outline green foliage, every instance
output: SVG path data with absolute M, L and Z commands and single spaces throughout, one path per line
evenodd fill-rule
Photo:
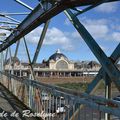
M 62 84 L 57 84 L 57 86 L 66 88 L 70 89 L 84 92 L 87 88 L 88 83 L 87 85 L 87 83 L 66 83 Z

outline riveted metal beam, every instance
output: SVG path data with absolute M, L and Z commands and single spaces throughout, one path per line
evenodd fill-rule
M 91 5 L 86 8 L 85 8 L 82 10 L 79 11 L 74 15 L 77 16 L 92 9 L 100 5 L 101 4 L 106 3 L 104 2 L 109 2 L 109 0 L 102 0 L 100 1 L 95 4 Z
M 5 52 L 5 56 L 4 61 L 6 64 L 8 53 L 8 47 Z
M 105 98 L 107 99 L 111 99 L 112 95 L 111 94 L 112 89 L 111 88 L 111 81 L 108 79 L 110 79 L 108 75 L 105 73 L 104 77 L 105 83 Z M 110 120 L 111 115 L 110 117 L 110 115 L 111 114 L 105 113 L 105 120 Z
M 15 58 L 17 55 L 20 43 L 20 41 L 17 42 L 15 53 L 14 56 Z
M 14 0 L 26 8 L 30 10 L 33 10 L 33 8 L 29 6 L 25 3 L 20 0 Z
M 0 13 L 1 14 L 3 14 L 9 16 L 22 15 L 27 15 L 31 13 L 29 12 L 22 12 L 20 13 Z
M 7 21 L 0 21 L 0 23 L 7 24 L 12 24 L 10 25 L 14 24 L 12 25 L 18 25 L 18 23 Z
M 51 3 L 47 2 L 42 2 L 42 8 L 40 3 L 27 17 L 16 29 L 18 30 L 16 31 L 14 31 L 13 34 L 12 34 L 5 40 L 6 42 L 1 45 L 0 46 L 0 52 L 1 52 L 11 45 L 13 44 L 21 38 L 27 34 L 38 26 L 50 19 L 64 10 L 68 8 L 79 6 L 83 6 L 95 4 L 99 1 L 95 0 L 83 0 L 85 1 L 81 0 L 60 0 L 53 5 Z M 46 9 L 46 4 L 48 7 L 48 9 L 43 10 L 44 6 Z M 119 1 L 117 0 L 109 0 L 109 2 L 115 1 Z
M 104 69 L 107 73 L 111 79 L 115 84 L 119 91 L 120 91 L 120 72 L 117 68 L 112 62 L 106 55 L 99 46 L 94 39 L 86 29 L 80 22 L 76 16 L 69 10 L 65 10 L 65 13 L 66 15 L 74 26 L 81 36 L 86 43 L 94 54 L 99 61 L 103 67 Z
M 31 75 L 32 75 L 32 79 L 36 80 L 35 79 L 34 70 L 32 65 L 31 62 L 30 54 L 28 49 L 25 37 L 23 37 L 24 42 L 26 51 L 27 53 L 29 63 L 30 67 Z
M 36 61 L 38 57 L 42 44 L 46 34 L 47 30 L 50 20 L 48 20 L 45 24 L 40 37 L 36 50 L 36 51 L 33 58 L 32 64 L 34 64 Z
M 86 92 L 89 94 L 92 94 L 94 92 L 98 85 L 100 81 L 100 80 L 104 78 L 104 74 L 105 72 L 103 68 L 101 68 L 98 73 L 94 80 L 89 84 Z M 119 53 L 120 49 L 120 42 L 110 57 L 111 60 L 112 58 L 113 63 L 116 64 L 117 64 L 120 57 L 120 51 Z

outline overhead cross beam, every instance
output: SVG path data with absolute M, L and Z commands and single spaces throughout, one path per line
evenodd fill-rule
M 50 19 L 64 10 L 68 8 L 70 8 L 78 6 L 83 6 L 95 4 L 100 1 L 96 0 L 91 0 L 93 1 L 89 0 L 60 0 L 53 5 L 49 2 L 44 1 L 43 3 L 42 1 L 42 8 L 40 3 L 27 17 L 16 29 L 16 31 L 12 31 L 14 32 L 5 40 L 6 42 L 1 45 L 0 46 L 0 52 L 1 52 L 7 48 L 11 45 L 13 44 L 21 38 L 27 34 L 38 26 Z M 116 1 L 120 1 L 118 0 L 109 0 L 109 2 Z M 46 6 L 48 6 L 47 10 L 46 7 Z

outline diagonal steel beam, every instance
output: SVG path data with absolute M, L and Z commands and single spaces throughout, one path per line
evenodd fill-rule
M 111 79 L 115 84 L 118 89 L 119 91 L 120 89 L 120 72 L 117 68 L 112 62 L 106 55 L 95 41 L 94 39 L 86 29 L 80 22 L 76 16 L 69 10 L 65 10 L 65 13 L 66 15 L 72 23 L 83 39 L 89 47 L 99 61 L 103 67 L 104 69 Z
M 33 59 L 32 62 L 33 65 L 35 63 L 38 57 L 42 44 L 46 34 L 47 30 L 50 20 L 48 20 L 45 24 L 42 32 L 37 46 Z
M 12 25 L 18 25 L 18 23 L 7 21 L 0 21 L 0 25 L 1 23 L 6 24 L 12 24 L 10 25 L 14 24 Z
M 78 6 L 83 6 L 95 4 L 101 0 L 94 0 L 61 0 L 57 1 L 53 6 L 49 1 L 49 3 L 45 1 L 41 3 L 43 7 L 42 8 L 40 3 L 23 21 L 16 29 L 17 30 L 12 33 L 14 34 L 12 34 L 5 40 L 6 42 L 0 45 L 0 52 L 1 52 L 11 45 L 13 44 L 21 38 L 37 27 L 43 23 L 45 23 L 45 22 L 61 12 L 66 9 Z M 45 9 L 47 4 L 48 6 L 48 8 L 45 12 L 43 8 L 45 7 Z M 120 1 L 118 0 L 109 0 L 109 2 L 116 1 Z
M 95 4 L 91 5 L 84 9 L 80 11 L 78 11 L 75 15 L 77 16 L 92 9 L 100 5 L 101 4 L 106 3 L 104 2 L 109 2 L 109 0 L 102 0 L 100 1 Z
M 18 56 L 17 55 L 20 42 L 21 41 L 18 41 L 16 47 L 15 54 L 14 52 L 14 57 Z
M 14 56 L 14 58 L 18 57 L 17 56 L 18 51 L 20 42 L 20 40 L 19 40 L 16 45 Z M 12 69 L 14 69 L 15 59 L 14 60 L 13 58 Z
M 104 71 L 103 67 L 102 70 L 100 70 L 98 75 L 94 81 L 90 84 L 88 90 L 86 92 L 90 94 L 91 93 L 94 91 L 100 81 L 103 77 Z M 114 61 L 118 62 L 117 61 L 120 56 L 120 52 L 117 51 L 120 51 L 120 44 L 119 44 L 111 56 L 112 61 L 116 62 Z M 77 23 L 79 23 L 79 21 L 78 19 L 76 25 L 75 23 L 76 21 L 74 20 L 76 20 L 75 16 L 72 16 L 72 19 L 71 16 L 69 16 L 69 19 L 78 31 L 79 33 L 79 25 Z M 84 34 L 85 32 L 86 34 L 86 30 L 81 29 L 83 30 L 80 29 L 83 33 L 84 31 L 83 36 Z M 118 89 L 120 90 L 120 86 L 119 88 L 120 84 L 119 82 L 118 85 L 119 86 L 116 85 Z M 105 59 L 106 57 L 108 61 L 109 60 L 111 63 L 112 65 L 112 62 L 108 59 L 106 55 L 105 54 Z M 74 113 L 76 114 L 80 111 L 77 109 L 78 110 Z M 93 43 L 94 43 L 94 39 L 92 38 L 93 39 Z M 91 35 L 90 39 L 92 37 Z M 87 39 L 86 37 L 85 39 Z M 94 48 L 93 49 L 94 51 Z M 117 78 L 116 79 L 117 81 Z
M 27 15 L 31 13 L 28 12 L 23 12 L 19 13 L 0 13 L 1 14 L 12 16 L 17 15 Z
M 32 79 L 36 80 L 35 79 L 35 76 L 33 67 L 31 63 L 30 53 L 29 52 L 26 41 L 25 37 L 23 37 L 25 47 L 27 54 L 30 67 L 31 75 L 32 75 Z
M 8 55 L 8 48 L 7 48 L 5 53 L 5 57 L 4 62 L 6 63 Z
M 94 80 L 89 84 L 87 89 L 86 93 L 91 94 L 93 93 L 99 84 L 99 83 L 101 80 L 102 78 L 103 80 L 104 74 L 105 73 L 103 68 L 101 68 L 98 73 Z M 120 57 L 120 51 L 119 53 L 120 49 L 120 42 L 110 57 L 110 59 L 112 59 L 114 64 L 117 64 Z
M 17 2 L 26 8 L 30 9 L 28 10 L 33 10 L 33 8 L 29 6 L 25 3 L 20 0 L 13 0 Z

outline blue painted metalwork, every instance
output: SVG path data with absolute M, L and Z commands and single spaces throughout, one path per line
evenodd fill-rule
M 95 41 L 94 39 L 86 29 L 80 22 L 74 13 L 71 13 L 73 12 L 69 10 L 65 10 L 65 13 L 66 15 L 74 26 L 81 36 L 86 43 L 97 58 L 101 64 L 102 66 L 102 71 L 101 68 L 97 76 L 88 87 L 87 91 L 86 92 L 90 94 L 90 93 L 94 92 L 95 89 L 102 78 L 104 78 L 104 75 L 107 76 L 108 77 L 104 79 L 108 81 L 108 82 L 112 82 L 109 80 L 112 80 L 115 84 L 118 90 L 120 91 L 120 72 L 116 67 L 114 64 L 113 60 L 109 59 L 99 46 Z M 114 56 L 115 54 L 116 62 L 117 60 L 120 56 L 120 52 L 118 52 L 120 48 L 119 44 L 118 46 L 113 54 L 111 55 L 113 58 L 114 60 Z M 106 86 L 106 94 L 110 95 L 110 89 L 112 88 L 108 88 L 111 86 Z M 105 114 L 106 120 L 110 119 L 110 116 L 107 114 Z M 104 70 L 106 73 L 104 74 Z M 77 115 L 77 110 L 76 113 Z
M 20 82 L 22 81 L 23 86 L 25 86 L 29 87 L 29 103 L 30 107 L 34 107 L 33 100 L 34 102 L 34 88 L 36 89 L 49 91 L 53 95 L 57 97 L 63 96 L 64 98 L 72 101 L 74 105 L 72 107 L 71 111 L 69 115 L 74 117 L 74 111 L 76 114 L 75 110 L 80 110 L 80 104 L 82 104 L 90 107 L 90 108 L 109 113 L 110 114 L 116 115 L 120 117 L 120 104 L 113 101 L 98 97 L 87 95 L 93 93 L 95 89 L 99 84 L 102 78 L 106 81 L 106 94 L 107 98 L 109 98 L 110 90 L 109 92 L 110 86 L 109 82 L 113 81 L 117 87 L 120 92 L 120 72 L 116 66 L 117 63 L 120 57 L 120 43 L 117 47 L 109 59 L 106 55 L 95 41 L 94 39 L 86 29 L 80 22 L 78 18 L 76 16 L 85 12 L 105 2 L 120 1 L 118 0 L 102 0 L 98 1 L 94 0 L 64 0 L 60 0 L 55 2 L 53 1 L 48 1 L 44 0 L 39 4 L 15 30 L 0 46 L 0 52 L 1 52 L 10 46 L 17 41 L 22 37 L 43 23 L 46 23 L 44 28 L 35 53 L 32 63 L 30 57 L 29 52 L 25 39 L 24 40 L 26 49 L 28 56 L 29 62 L 31 66 L 31 72 L 34 79 L 34 75 L 32 65 L 37 59 L 41 46 L 43 42 L 48 25 L 49 21 L 48 20 L 58 14 L 64 10 L 66 15 L 80 34 L 89 47 L 101 64 L 102 66 L 98 74 L 92 82 L 88 87 L 87 91 L 85 91 L 89 94 L 71 91 L 61 88 L 54 86 L 48 85 L 34 81 L 30 80 L 26 80 L 16 77 L 17 76 L 1 73 L 1 76 L 5 76 L 7 75 L 8 81 L 8 88 L 9 90 L 11 84 L 9 81 L 12 81 L 12 79 L 16 80 Z M 76 10 L 79 12 L 77 14 L 73 13 L 69 8 L 71 7 L 72 8 L 78 6 L 88 6 L 86 5 L 91 5 L 81 11 Z M 11 89 L 14 90 L 13 87 L 15 86 L 11 85 Z M 18 45 L 16 51 L 18 51 L 18 49 L 19 43 L 16 45 Z
M 38 43 L 34 57 L 33 58 L 32 63 L 33 65 L 36 61 L 40 50 L 45 36 L 47 31 L 47 30 L 50 20 L 48 20 L 45 24 L 43 30 L 41 34 L 40 39 Z
M 69 10 L 66 10 L 65 13 L 74 26 L 81 36 L 86 43 L 97 58 L 103 67 L 104 69 L 107 73 L 111 79 L 116 85 L 119 90 L 120 90 L 120 72 L 112 62 L 105 54 L 99 46 L 95 41 L 93 37 L 90 34 L 80 22 L 76 16 Z
M 89 93 L 90 93 L 96 89 L 94 88 L 96 88 L 98 83 L 99 83 L 102 78 L 104 78 L 104 74 L 105 72 L 103 68 L 100 69 L 98 74 L 95 78 L 88 86 L 88 88 L 86 92 Z M 120 51 L 119 53 L 120 49 L 120 42 L 119 44 L 114 51 L 110 57 L 111 60 L 112 58 L 113 63 L 116 64 L 117 64 L 118 61 L 120 57 Z
M 33 80 L 27 79 L 23 79 L 13 75 L 4 73 L 2 72 L 0 72 L 1 75 L 3 75 L 2 79 L 5 76 L 9 78 L 11 78 L 15 81 L 18 81 L 24 85 L 28 86 L 29 87 L 40 89 L 47 91 L 48 91 L 53 94 L 53 95 L 57 97 L 61 96 L 65 98 L 66 99 L 73 101 L 74 105 L 77 104 L 82 104 L 90 107 L 90 108 L 104 112 L 106 112 L 117 116 L 120 117 L 120 113 L 119 115 L 120 109 L 120 103 L 117 102 L 112 100 L 107 100 L 107 99 L 95 96 L 91 96 L 85 93 L 82 93 L 70 90 L 63 88 L 62 88 L 55 86 L 46 84 Z M 32 97 L 31 99 L 31 105 L 32 103 Z M 10 80 L 8 79 L 7 79 L 8 81 Z M 4 84 L 3 82 L 2 84 Z M 1 81 L 2 83 L 2 80 Z
M 54 3 L 54 2 L 51 3 L 47 1 L 42 2 L 42 8 L 40 3 L 27 17 L 16 29 L 16 31 L 15 31 L 5 40 L 6 42 L 1 45 L 0 46 L 0 52 L 4 50 L 8 47 L 13 44 L 21 38 L 27 34 L 38 26 L 50 19 L 64 10 L 72 7 L 80 6 L 84 6 L 96 4 L 97 2 L 101 2 L 100 1 L 92 0 L 93 1 L 89 0 L 66 0 L 68 1 L 64 0 L 60 0 Z M 118 0 L 109 0 L 109 2 L 116 1 L 120 1 Z M 47 5 L 47 9 L 46 7 Z M 53 3 L 55 4 L 52 4 Z

